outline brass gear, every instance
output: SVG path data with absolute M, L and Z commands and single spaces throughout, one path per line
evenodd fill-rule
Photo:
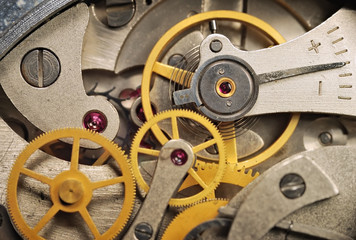
M 20 233 L 27 239 L 45 239 L 38 234 L 44 226 L 60 211 L 71 213 L 79 212 L 83 219 L 86 223 L 95 239 L 113 239 L 123 230 L 131 214 L 135 199 L 135 184 L 131 169 L 126 157 L 118 146 L 101 135 L 92 131 L 81 129 L 70 128 L 66 129 L 57 130 L 43 134 L 32 141 L 27 146 L 18 157 L 10 173 L 7 190 L 7 203 L 9 212 L 13 222 Z M 19 202 L 17 197 L 19 178 L 21 174 L 39 181 L 50 186 L 50 195 L 52 206 L 46 214 L 41 219 L 34 228 L 30 227 L 22 216 L 19 206 Z M 64 138 L 69 138 L 73 139 L 72 155 L 70 165 L 70 169 L 60 173 L 53 179 L 25 167 L 25 163 L 36 151 L 46 144 Z M 124 184 L 125 190 L 124 199 L 124 203 L 113 225 L 105 232 L 101 234 L 90 216 L 87 206 L 92 199 L 93 191 L 100 188 L 120 183 Z M 112 157 L 120 168 L 122 175 L 117 177 L 106 180 L 92 182 L 86 175 L 79 170 L 79 157 L 80 139 L 88 140 L 103 147 Z
M 165 231 L 161 239 L 163 240 L 178 239 L 184 239 L 187 234 L 193 229 L 200 224 L 206 221 L 210 220 L 214 218 L 218 215 L 218 208 L 225 206 L 229 201 L 225 200 L 214 199 L 199 203 L 188 208 L 176 216 L 171 222 Z
M 161 37 L 152 50 L 148 58 L 144 68 L 141 88 L 142 105 L 146 119 L 150 119 L 154 114 L 150 100 L 150 89 L 152 85 L 152 78 L 153 72 L 169 79 L 175 75 L 181 76 L 181 79 L 191 79 L 192 73 L 163 64 L 159 60 L 165 52 L 165 48 L 178 36 L 183 32 L 189 28 L 210 20 L 229 20 L 241 22 L 253 27 L 266 35 L 276 44 L 280 44 L 285 42 L 285 40 L 278 31 L 268 24 L 260 19 L 248 14 L 231 11 L 222 10 L 218 11 L 211 11 L 197 14 L 185 19 L 174 26 L 170 29 Z M 291 136 L 293 133 L 299 121 L 300 117 L 300 113 L 292 113 L 289 123 L 282 134 L 274 143 L 261 153 L 256 156 L 239 163 L 237 161 L 236 138 L 225 139 L 224 141 L 227 149 L 231 149 L 227 153 L 227 161 L 231 163 L 238 163 L 237 167 L 240 169 L 253 167 L 268 159 L 281 149 Z M 165 138 L 158 126 L 153 126 L 152 131 L 158 140 L 160 141 Z M 179 79 L 178 83 L 182 84 Z
M 215 126 L 205 117 L 192 111 L 186 110 L 170 110 L 159 113 L 149 120 L 140 128 L 135 137 L 131 146 L 130 158 L 132 164 L 133 172 L 137 182 L 141 189 L 147 193 L 149 189 L 149 186 L 143 177 L 139 166 L 141 158 L 140 154 L 144 154 L 152 157 L 156 159 L 159 155 L 160 151 L 156 149 L 151 149 L 140 147 L 140 144 L 146 133 L 161 122 L 167 120 L 171 120 L 172 132 L 172 139 L 179 139 L 179 118 L 187 118 L 196 121 L 204 127 L 210 132 L 212 139 L 194 146 L 193 149 L 194 154 L 206 148 L 215 144 L 219 151 L 218 159 L 215 160 L 217 166 L 215 170 L 214 175 L 205 182 L 197 173 L 195 166 L 188 171 L 188 176 L 194 179 L 195 183 L 201 186 L 203 190 L 191 196 L 180 198 L 172 198 L 169 203 L 171 206 L 185 206 L 199 201 L 209 196 L 209 198 L 219 184 L 224 174 L 226 163 L 225 145 L 219 132 Z M 160 144 L 164 145 L 169 140 L 160 129 Z M 203 161 L 198 159 L 197 159 L 197 163 Z M 189 139 L 186 139 L 189 143 Z
M 226 165 L 225 173 L 223 177 L 219 183 L 224 183 L 236 185 L 241 187 L 245 187 L 251 182 L 259 176 L 258 172 L 253 173 L 252 169 L 246 171 L 246 168 L 240 169 L 238 168 L 237 164 L 234 164 L 227 162 Z M 213 163 L 198 162 L 196 165 L 196 170 L 200 177 L 205 181 L 207 181 L 213 177 L 217 169 L 217 165 Z M 189 175 L 181 186 L 179 190 L 181 191 L 197 184 Z

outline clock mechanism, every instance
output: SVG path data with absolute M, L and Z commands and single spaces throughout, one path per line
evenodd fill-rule
M 117 239 L 132 240 L 211 239 L 232 240 L 307 239 L 350 240 L 356 238 L 356 158 L 356 111 L 355 105 L 356 47 L 355 42 L 356 4 L 352 1 L 314 0 L 98 0 L 68 0 L 0 1 L 0 170 L 0 239 Z

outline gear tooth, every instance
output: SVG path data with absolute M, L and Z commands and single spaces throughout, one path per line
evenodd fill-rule
M 125 185 L 125 190 L 129 191 L 129 195 L 125 194 L 124 205 L 114 224 L 110 229 L 115 229 L 113 233 L 109 233 L 108 239 L 114 239 L 123 230 L 129 219 L 133 211 L 136 191 L 134 178 L 131 165 L 127 162 L 127 157 L 120 147 L 116 144 L 98 133 L 81 128 L 66 128 L 62 129 L 52 130 L 38 136 L 29 143 L 20 154 L 14 163 L 8 179 L 6 201 L 7 207 L 11 220 L 20 234 L 29 240 L 35 233 L 31 232 L 32 230 L 27 225 L 20 211 L 19 204 L 17 200 L 18 196 L 15 190 L 18 186 L 18 181 L 21 169 L 31 155 L 42 145 L 54 140 L 66 137 L 76 137 L 92 140 L 100 145 L 105 149 L 112 153 L 118 153 L 115 159 L 119 167 L 126 170 L 122 172 L 126 176 Z M 52 134 L 54 136 L 47 137 Z M 90 135 L 87 134 L 89 131 Z
M 206 216 L 206 214 L 199 214 L 201 219 L 197 219 L 191 216 L 195 216 L 196 212 L 201 212 L 202 209 L 209 211 L 216 211 L 222 206 L 226 205 L 228 201 L 216 198 L 217 199 L 205 200 L 201 200 L 193 204 L 186 208 L 178 214 L 173 218 L 164 232 L 162 236 L 161 240 L 177 239 L 174 230 L 179 228 L 180 234 L 188 234 L 192 225 L 180 224 L 181 221 L 190 218 L 194 227 L 205 221 L 210 220 Z M 185 225 L 187 228 L 185 229 Z M 181 237 L 183 236 L 178 236 Z

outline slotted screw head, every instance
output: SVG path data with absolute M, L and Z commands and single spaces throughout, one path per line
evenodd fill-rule
M 153 234 L 153 230 L 150 224 L 143 222 L 138 224 L 137 224 L 135 228 L 135 233 L 134 231 L 135 237 L 139 240 L 147 240 L 151 239 L 151 238 Z
M 60 74 L 61 69 L 60 62 L 57 56 L 51 51 L 47 49 L 41 48 L 37 48 L 39 49 L 34 49 L 27 53 L 23 58 L 21 65 L 21 72 L 23 77 L 27 83 L 35 87 L 41 88 L 50 86 L 52 84 L 57 80 Z
M 304 194 L 306 189 L 306 185 L 303 178 L 297 174 L 292 173 L 286 175 L 281 179 L 280 184 L 280 189 L 283 195 L 288 198 L 291 199 L 295 199 L 300 197 Z

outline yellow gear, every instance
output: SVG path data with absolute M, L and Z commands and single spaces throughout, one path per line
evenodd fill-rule
M 219 153 L 217 161 L 217 166 L 213 175 L 205 181 L 198 175 L 195 168 L 191 168 L 188 172 L 188 176 L 194 179 L 195 183 L 201 186 L 203 190 L 194 195 L 182 198 L 172 198 L 169 203 L 171 206 L 182 206 L 194 203 L 203 199 L 211 195 L 218 185 L 224 174 L 224 170 L 226 166 L 226 161 L 225 146 L 221 136 L 217 129 L 206 117 L 188 110 L 168 110 L 170 111 L 161 112 L 150 119 L 140 128 L 135 137 L 131 146 L 131 151 L 130 156 L 134 175 L 136 178 L 138 185 L 147 193 L 149 189 L 149 186 L 144 179 L 141 173 L 139 164 L 141 158 L 138 154 L 144 154 L 153 157 L 157 159 L 159 155 L 160 151 L 155 149 L 151 149 L 140 147 L 140 144 L 146 133 L 155 126 L 159 128 L 157 124 L 165 120 L 170 119 L 172 128 L 172 139 L 179 139 L 179 122 L 178 118 L 184 118 L 196 121 L 208 130 L 212 137 L 212 139 L 192 147 L 194 154 L 215 144 L 217 146 Z M 160 129 L 160 142 L 163 146 L 169 140 Z
M 221 10 L 222 11 L 215 11 L 200 13 L 185 19 L 174 26 L 165 33 L 156 44 L 152 50 L 148 58 L 144 68 L 141 89 L 142 104 L 146 118 L 149 119 L 154 115 L 150 101 L 150 89 L 152 85 L 151 79 L 153 73 L 169 78 L 174 75 L 188 76 L 190 80 L 192 76 L 192 73 L 160 63 L 159 60 L 165 52 L 167 46 L 178 36 L 186 30 L 204 22 L 212 20 L 229 20 L 241 22 L 260 31 L 266 35 L 276 44 L 280 44 L 285 42 L 285 40 L 277 30 L 262 20 L 248 14 L 238 12 Z M 291 136 L 299 122 L 300 114 L 295 112 L 291 117 L 290 122 L 280 137 L 270 146 L 260 154 L 237 165 L 239 169 L 253 167 L 269 158 L 282 148 Z M 227 148 L 232 150 L 227 152 L 227 161 L 231 163 L 237 163 L 236 140 L 237 139 L 233 138 L 228 140 L 224 140 Z M 152 131 L 156 137 L 160 142 L 166 138 L 158 126 L 153 126 Z
M 163 235 L 162 240 L 166 240 L 177 239 L 177 240 L 184 239 L 187 234 L 193 229 L 197 226 L 206 221 L 210 220 L 214 218 L 218 215 L 218 209 L 226 205 L 229 202 L 225 200 L 208 200 L 210 201 L 203 202 L 190 207 L 185 210 L 176 216 L 169 225 L 165 231 Z
M 225 183 L 236 185 L 241 187 L 245 187 L 256 178 L 260 175 L 258 172 L 253 173 L 252 169 L 246 172 L 246 169 L 239 170 L 237 164 L 234 164 L 227 162 L 225 172 L 223 177 L 220 182 Z M 198 175 L 205 181 L 209 181 L 215 173 L 217 169 L 217 164 L 212 163 L 198 162 L 196 165 L 196 170 Z M 189 175 L 181 186 L 179 190 L 181 191 L 197 184 Z
M 112 239 L 120 233 L 125 226 L 131 214 L 133 208 L 135 197 L 135 184 L 131 169 L 126 157 L 118 146 L 101 135 L 92 131 L 81 129 L 62 129 L 46 133 L 38 137 L 27 146 L 18 157 L 10 173 L 7 190 L 7 203 L 9 212 L 13 222 L 21 234 L 28 239 L 45 239 L 38 234 L 42 228 L 60 211 L 71 213 L 79 212 L 95 239 Z M 37 180 L 50 186 L 50 196 L 53 205 L 37 224 L 34 228 L 29 227 L 21 213 L 17 196 L 19 178 L 21 174 Z M 25 166 L 26 161 L 39 149 L 44 145 L 63 138 L 69 138 L 73 139 L 72 155 L 71 156 L 70 169 L 61 172 L 53 179 L 32 170 Z M 92 198 L 93 190 L 119 183 L 125 186 L 124 204 L 120 210 L 117 218 L 112 226 L 105 232 L 101 234 L 89 214 L 87 207 Z M 84 174 L 78 169 L 79 159 L 80 139 L 89 140 L 103 147 L 107 153 L 109 153 L 121 169 L 122 175 L 111 179 L 93 182 Z

